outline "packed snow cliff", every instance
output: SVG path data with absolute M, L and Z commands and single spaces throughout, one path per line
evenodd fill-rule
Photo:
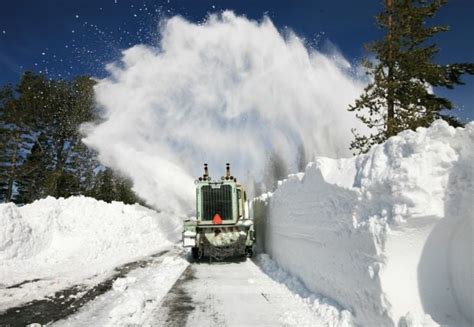
M 138 205 L 126 205 L 120 202 L 107 203 L 90 198 L 80 196 L 56 199 L 51 197 L 20 207 L 10 203 L 0 205 L 0 310 L 50 294 L 76 284 L 89 282 L 93 284 L 105 277 L 116 267 L 144 256 L 153 254 L 177 241 L 180 237 L 181 221 L 178 217 L 173 218 Z M 21 283 L 21 287 L 13 287 Z
M 254 205 L 261 247 L 284 269 L 301 279 L 309 289 L 332 299 L 351 312 L 356 323 L 363 325 L 398 325 L 402 326 L 439 324 L 457 326 L 474 324 L 474 309 L 473 202 L 474 122 L 469 123 L 465 128 L 454 128 L 442 121 L 437 121 L 429 128 L 419 128 L 416 132 L 406 131 L 373 148 L 369 153 L 348 159 L 319 158 L 307 166 L 305 173 L 290 175 L 273 194 L 264 195 Z

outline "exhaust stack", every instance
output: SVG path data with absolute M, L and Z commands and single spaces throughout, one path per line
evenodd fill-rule
M 208 164 L 206 163 L 204 163 L 204 170 L 203 179 L 205 180 L 207 179 L 209 175 L 208 174 Z
M 234 180 L 232 181 L 237 182 L 236 177 L 235 179 L 232 175 L 231 177 L 230 168 L 230 163 L 226 163 L 226 171 L 225 180 Z M 224 180 L 224 177 L 223 178 Z

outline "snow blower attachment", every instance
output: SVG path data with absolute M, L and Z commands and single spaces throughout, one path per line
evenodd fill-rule
M 237 179 L 231 175 L 229 162 L 227 163 L 225 175 L 221 177 L 220 181 L 212 181 L 208 171 L 208 165 L 204 163 L 204 174 L 195 181 L 196 187 L 196 217 L 185 221 L 183 232 L 183 247 L 191 247 L 193 258 L 199 259 L 205 256 L 210 259 L 221 260 L 228 257 L 252 255 L 252 248 L 255 238 L 253 222 L 248 216 L 248 204 L 243 186 L 237 183 Z

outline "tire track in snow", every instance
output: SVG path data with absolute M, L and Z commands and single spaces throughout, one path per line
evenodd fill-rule
M 0 326 L 24 326 L 33 323 L 48 324 L 70 316 L 76 312 L 87 303 L 110 290 L 115 280 L 125 276 L 130 272 L 139 268 L 143 268 L 147 266 L 170 251 L 171 250 L 164 250 L 143 259 L 127 263 L 114 269 L 114 273 L 110 277 L 89 289 L 83 285 L 75 285 L 66 289 L 57 292 L 52 296 L 38 300 L 34 300 L 23 305 L 16 307 L 10 308 L 0 314 Z M 33 281 L 25 281 L 9 287 L 21 287 L 24 283 L 35 282 Z

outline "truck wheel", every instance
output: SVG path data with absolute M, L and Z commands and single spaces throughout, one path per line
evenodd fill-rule
M 198 260 L 199 258 L 199 248 L 197 247 L 193 247 L 191 250 L 193 259 Z

